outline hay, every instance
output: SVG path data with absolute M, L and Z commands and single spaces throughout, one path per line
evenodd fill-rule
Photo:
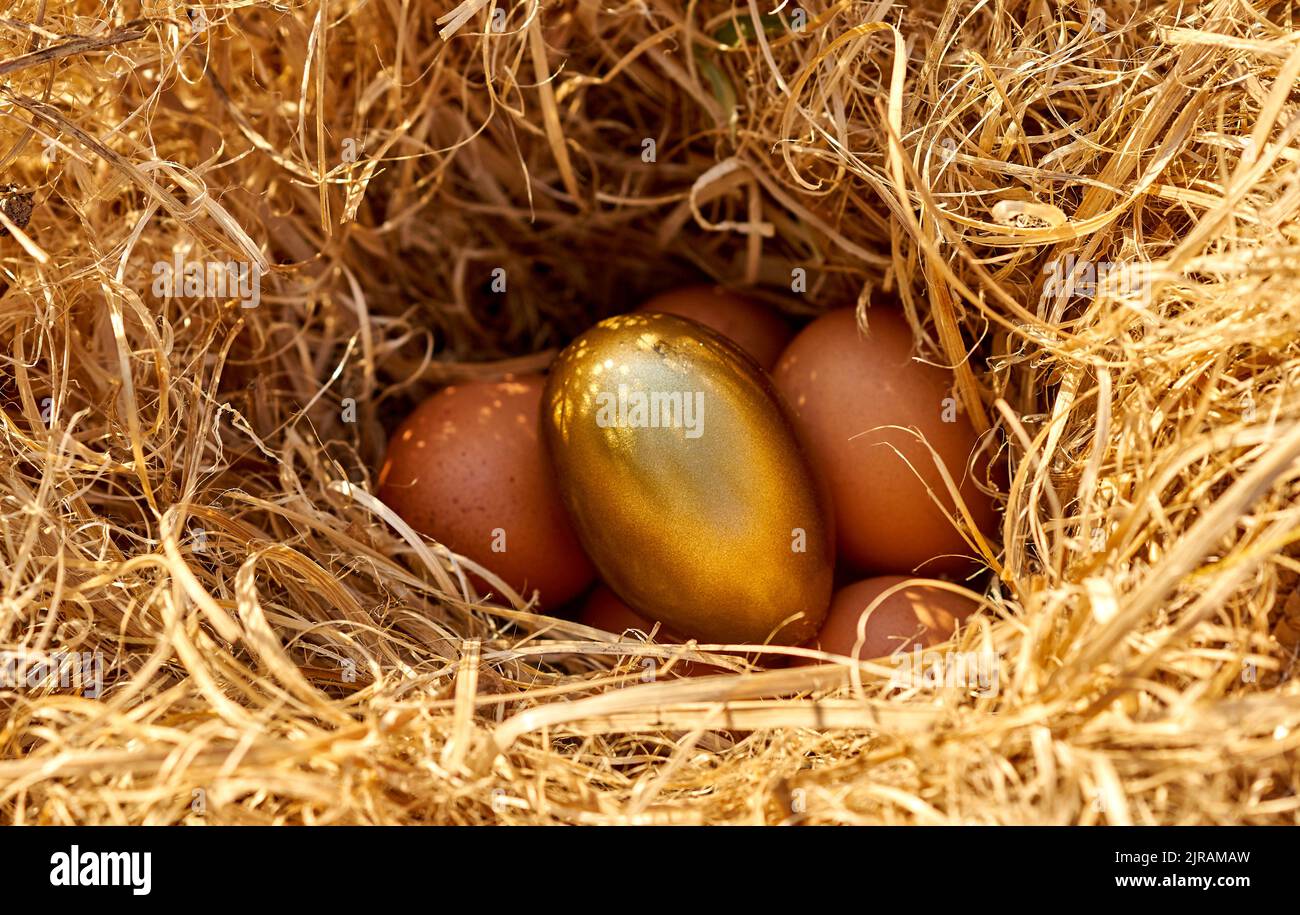
M 20 1 L 0 24 L 4 182 L 34 192 L 31 215 L 2 204 L 3 461 L 0 465 L 0 650 L 29 662 L 65 652 L 102 653 L 102 697 L 51 685 L 0 689 L 0 811 L 16 823 L 883 823 L 1296 823 L 1298 814 L 1300 583 L 1300 222 L 1300 29 L 1291 3 L 804 3 L 805 29 L 791 33 L 795 9 L 713 2 L 412 4 L 378 0 L 324 4 L 113 5 L 112 20 Z M 590 321 L 699 274 L 766 288 L 775 304 L 798 313 L 898 296 L 932 360 L 956 366 L 957 394 L 996 457 L 988 482 L 1006 508 L 984 610 L 958 637 L 961 649 L 997 655 L 997 695 L 890 686 L 890 668 L 830 666 L 755 672 L 728 655 L 708 658 L 734 675 L 641 683 L 643 654 L 677 663 L 709 648 L 656 645 L 526 613 L 522 595 L 476 596 L 464 561 L 417 537 L 369 496 L 388 429 L 415 401 L 446 380 L 537 368 Z M 245 309 L 230 289 L 157 296 L 155 265 L 180 260 L 256 269 L 261 303 Z M 494 268 L 509 277 L 504 298 L 489 289 Z M 804 269 L 807 294 L 780 295 Z

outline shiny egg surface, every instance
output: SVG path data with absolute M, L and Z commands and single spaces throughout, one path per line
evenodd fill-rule
M 833 553 L 828 525 L 806 460 L 767 377 L 734 344 L 695 322 L 663 314 L 636 313 L 609 318 L 584 333 L 560 354 L 551 370 L 543 396 L 542 425 L 563 498 L 584 547 L 604 579 L 627 603 L 686 637 L 709 642 L 796 643 L 816 633 L 831 598 Z

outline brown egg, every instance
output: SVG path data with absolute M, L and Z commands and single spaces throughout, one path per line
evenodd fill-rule
M 974 484 L 965 470 L 978 440 L 967 417 L 956 409 L 950 371 L 913 360 L 914 340 L 907 322 L 895 312 L 875 307 L 868 316 L 870 331 L 865 337 L 859 332 L 852 308 L 830 312 L 803 329 L 782 355 L 773 376 L 832 503 L 839 557 L 855 568 L 877 572 L 963 573 L 971 569 L 971 549 L 931 499 L 926 485 L 956 517 L 955 508 L 929 450 L 908 429 L 917 429 L 939 455 L 981 530 L 988 533 L 995 523 L 991 502 Z
M 790 327 L 780 315 L 760 302 L 720 286 L 697 285 L 662 293 L 643 304 L 637 311 L 665 313 L 687 318 L 698 322 L 730 339 L 767 371 L 771 371 L 792 335 Z
M 830 610 L 819 634 L 808 646 L 835 654 L 867 660 L 885 657 L 899 650 L 909 651 L 918 644 L 923 648 L 931 648 L 949 639 L 959 623 L 979 606 L 971 599 L 940 587 L 921 585 L 912 585 L 889 596 L 873 609 L 865 623 L 865 640 L 860 650 L 855 654 L 860 617 L 883 592 L 909 579 L 903 576 L 882 576 L 867 579 L 846 586 L 835 592 Z M 801 663 L 820 663 L 803 659 Z
M 539 590 L 543 607 L 558 607 L 582 591 L 594 579 L 594 570 L 578 542 L 560 498 L 539 429 L 539 406 L 544 379 L 534 374 L 495 382 L 473 382 L 444 388 L 421 403 L 393 434 L 379 479 L 379 497 L 415 529 L 489 569 L 526 597 L 533 588 Z
M 624 602 L 607 586 L 599 584 L 586 599 L 577 622 L 618 635 L 634 630 L 649 634 L 656 624 L 635 611 Z M 735 672 L 722 667 L 696 662 L 678 660 L 672 665 L 671 672 L 679 676 L 706 676 Z M 686 641 L 679 635 L 661 624 L 654 639 L 658 644 L 676 644 Z M 767 658 L 776 656 L 760 656 L 757 663 L 762 663 Z M 737 657 L 742 657 L 741 653 L 734 653 Z
M 656 624 L 634 611 L 605 585 L 601 584 L 594 589 L 582 606 L 578 619 L 579 623 L 619 635 L 633 629 L 649 634 Z M 662 643 L 676 643 L 682 640 L 660 624 L 655 640 Z

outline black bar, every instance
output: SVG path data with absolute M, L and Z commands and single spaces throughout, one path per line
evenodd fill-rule
M 258 905 L 336 903 L 352 898 L 395 903 L 408 898 L 438 907 L 467 892 L 556 894 L 545 873 L 567 885 L 571 905 L 594 904 L 621 883 L 650 898 L 672 899 L 696 882 L 750 895 L 769 880 L 810 901 L 846 894 L 868 905 L 863 890 L 870 884 L 933 901 L 969 902 L 976 887 L 994 888 L 1009 902 L 1030 889 L 1053 892 L 1060 901 L 1094 897 L 1179 899 L 1194 894 L 1231 902 L 1263 889 L 1275 894 L 1290 885 L 1295 834 L 1283 828 L 882 828 L 838 829 L 628 829 L 617 832 L 584 828 L 551 831 L 480 828 L 111 828 L 0 828 L 0 849 L 8 866 L 7 889 L 21 898 L 32 894 L 70 902 L 110 901 L 129 907 L 156 902 L 216 902 L 232 893 Z M 118 886 L 84 886 L 97 872 L 111 878 L 116 867 Z M 68 886 L 75 845 L 78 885 Z M 101 858 L 100 853 L 138 853 L 136 858 Z M 148 860 L 148 893 L 144 892 L 143 865 Z

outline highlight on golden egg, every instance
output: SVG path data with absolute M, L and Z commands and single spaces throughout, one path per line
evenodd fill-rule
M 606 319 L 578 337 L 559 355 L 549 374 L 543 400 L 543 428 L 563 496 L 582 544 L 604 580 L 633 605 L 688 637 L 715 642 L 799 642 L 817 629 L 829 602 L 833 565 L 829 530 L 807 462 L 768 379 L 733 344 L 699 324 L 671 315 L 634 313 Z

